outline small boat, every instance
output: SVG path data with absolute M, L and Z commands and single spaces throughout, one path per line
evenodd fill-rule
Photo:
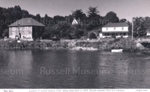
M 123 51 L 123 49 L 112 49 L 111 52 L 114 53 L 122 53 Z

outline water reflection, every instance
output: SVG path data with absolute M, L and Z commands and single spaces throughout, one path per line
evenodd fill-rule
M 122 53 L 116 54 L 108 52 L 100 52 L 94 51 L 96 52 L 80 51 L 66 51 L 68 50 L 62 51 L 64 50 L 56 51 L 53 50 L 49 51 L 39 50 L 25 51 L 21 51 L 17 50 L 19 51 L 1 51 L 0 54 L 0 81 L 1 79 L 0 87 L 3 88 L 149 88 L 150 86 L 150 57 L 149 55 L 145 55 L 141 53 Z M 14 75 L 14 71 L 16 71 L 15 73 Z
M 1 82 L 1 87 L 13 87 L 15 85 L 17 87 L 31 87 L 29 86 L 30 82 L 30 77 L 29 77 L 31 73 L 32 67 L 32 52 L 30 51 L 2 51 L 3 54 L 5 58 L 4 57 L 2 61 L 1 62 L 1 63 L 3 62 L 7 62 L 2 66 L 6 66 L 2 68 L 0 68 L 1 70 L 1 74 L 0 76 L 3 80 L 2 84 Z

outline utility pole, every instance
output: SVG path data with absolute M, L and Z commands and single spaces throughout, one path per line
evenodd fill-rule
M 134 37 L 133 38 L 134 28 L 134 18 L 132 18 L 132 41 Z

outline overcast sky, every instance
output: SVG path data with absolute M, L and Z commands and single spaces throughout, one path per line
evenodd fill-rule
M 94 7 L 97 6 L 100 12 L 101 17 L 102 16 L 105 16 L 107 12 L 112 11 L 116 12 L 119 18 L 125 18 L 129 20 L 131 20 L 133 16 L 134 17 L 139 16 L 137 17 L 144 16 L 142 17 L 149 16 L 150 16 L 150 0 L 0 0 L 0 6 L 3 7 L 13 7 L 16 5 L 20 5 L 22 9 L 28 10 L 29 12 L 30 13 L 35 15 L 36 14 L 40 14 L 41 16 L 45 16 L 43 15 L 47 14 L 52 17 L 55 15 L 61 15 L 63 16 L 71 14 L 71 11 L 73 11 L 77 9 L 81 9 L 86 13 L 89 7 L 92 6 Z

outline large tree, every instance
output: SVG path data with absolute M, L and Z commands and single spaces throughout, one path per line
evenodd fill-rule
M 12 15 L 13 19 L 18 20 L 16 19 L 21 19 L 22 17 L 22 8 L 21 10 L 20 6 L 15 6 L 14 8 L 10 8 L 8 9 L 11 13 L 11 17 Z
M 150 17 L 145 17 L 144 27 L 148 30 L 150 31 Z
M 128 24 L 129 35 L 132 35 L 132 23 L 129 21 L 125 22 Z
M 121 18 L 119 22 L 127 22 L 127 19 L 123 18 L 122 20 Z
M 87 27 L 86 27 L 88 31 L 92 31 L 91 30 L 99 28 L 101 25 L 102 27 L 102 18 L 99 14 L 98 8 L 96 7 L 89 7 L 89 9 L 87 13 L 88 13 L 88 23 Z
M 73 16 L 71 15 L 67 16 L 65 16 L 65 20 L 67 23 L 68 24 L 72 24 L 73 18 Z
M 64 23 L 65 19 L 65 17 L 57 15 L 53 17 L 53 20 L 55 24 Z
M 105 17 L 105 20 L 109 21 L 110 23 L 114 23 L 119 22 L 119 18 L 118 18 L 116 13 L 111 11 L 112 12 L 108 12 Z
M 144 24 L 145 24 L 145 18 L 140 17 L 136 17 L 136 19 L 135 17 L 133 21 L 134 27 L 133 31 L 134 30 L 133 34 L 134 32 L 134 37 L 142 37 L 146 36 L 146 28 Z
M 98 7 L 89 7 L 89 9 L 87 13 L 88 13 L 88 16 L 91 20 L 91 18 L 95 18 L 100 17 L 99 12 L 97 8 Z
M 42 19 L 43 24 L 47 26 L 52 24 L 53 22 L 51 17 L 49 17 L 46 13 L 45 15 Z
M 35 17 L 36 20 L 40 22 L 41 22 L 41 18 L 40 14 L 37 14 Z
M 23 18 L 27 18 L 31 16 L 28 11 L 24 10 L 22 10 L 22 16 Z
M 86 14 L 80 9 L 73 11 L 72 15 L 74 18 L 82 20 L 86 18 Z

